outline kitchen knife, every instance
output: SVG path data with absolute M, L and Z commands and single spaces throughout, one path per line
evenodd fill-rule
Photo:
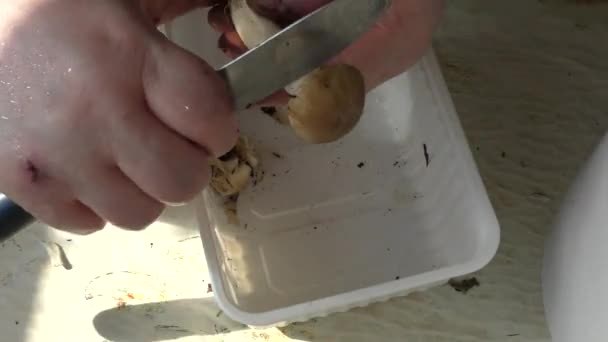
M 312 71 L 337 55 L 373 26 L 393 1 L 389 0 L 334 0 L 292 24 L 223 67 L 218 72 L 227 82 L 231 91 L 236 109 L 244 109 L 283 88 Z
M 335 0 L 302 18 L 221 68 L 217 72 L 227 82 L 236 110 L 244 109 L 274 93 L 307 74 L 337 55 L 373 26 L 373 25 L 391 4 L 392 0 Z M 26 211 L 0 193 L 0 242 L 9 238 L 17 232 L 33 223 L 35 219 Z

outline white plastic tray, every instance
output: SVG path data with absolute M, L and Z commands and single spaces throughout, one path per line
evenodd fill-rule
M 252 140 L 260 154 L 266 176 L 262 182 L 242 194 L 237 205 L 242 226 L 229 225 L 220 206 L 210 192 L 204 193 L 199 204 L 200 230 L 218 304 L 231 318 L 254 327 L 281 325 L 365 305 L 444 283 L 449 279 L 479 270 L 489 262 L 497 250 L 499 239 L 499 226 L 481 180 L 436 61 L 432 52 L 417 65 L 369 94 L 365 115 L 356 130 L 339 142 L 327 145 L 311 146 L 299 142 L 288 129 L 275 123 L 272 119 L 254 110 L 240 114 L 241 131 Z M 167 34 L 172 40 L 203 57 L 217 67 L 227 61 L 216 48 L 216 35 L 206 28 L 203 13 L 193 13 L 167 26 Z

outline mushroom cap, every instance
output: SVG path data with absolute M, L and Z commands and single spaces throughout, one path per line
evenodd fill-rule
M 352 66 L 344 64 L 321 66 L 299 81 L 296 89 L 292 92 L 293 97 L 288 104 L 289 121 L 297 136 L 307 142 L 316 144 L 332 142 L 346 135 L 356 126 L 360 119 L 365 105 L 365 98 L 366 94 L 364 77 L 358 69 Z

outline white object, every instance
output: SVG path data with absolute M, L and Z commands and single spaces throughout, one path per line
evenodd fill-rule
M 451 278 L 477 271 L 489 262 L 495 254 L 499 240 L 499 227 L 434 56 L 430 54 L 416 66 L 369 94 L 366 111 L 359 126 L 343 140 L 332 144 L 312 146 L 300 143 L 288 127 L 277 125 L 271 118 L 254 110 L 240 115 L 242 133 L 250 138 L 260 154 L 266 176 L 262 182 L 242 194 L 238 203 L 241 226 L 228 224 L 224 211 L 214 195 L 206 191 L 199 204 L 200 231 L 218 305 L 233 319 L 254 327 L 280 325 L 372 303 L 444 283 Z M 216 35 L 205 29 L 200 13 L 181 18 L 166 28 L 167 35 L 177 43 L 202 56 L 216 67 L 227 61 L 216 47 Z
M 606 341 L 608 334 L 608 261 L 608 137 L 605 136 L 576 179 L 563 203 L 553 231 L 546 243 L 542 277 L 544 302 L 547 320 L 552 336 L 553 342 Z

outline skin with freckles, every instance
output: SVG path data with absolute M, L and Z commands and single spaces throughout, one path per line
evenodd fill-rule
M 332 60 L 330 64 L 344 63 L 355 66 L 364 74 L 367 90 L 372 90 L 380 84 L 404 71 L 416 62 L 426 52 L 430 45 L 432 35 L 442 15 L 444 4 L 444 0 L 393 0 L 391 7 L 375 26 L 375 27 L 337 57 Z M 248 0 L 250 6 L 259 14 L 272 20 L 280 25 L 284 26 L 332 1 L 330 0 Z M 233 58 L 243 53 L 247 49 L 235 33 L 229 14 L 225 9 L 226 1 L 216 5 L 209 13 L 208 20 L 213 28 L 222 34 L 217 45 L 229 56 Z M 264 103 L 274 102 L 284 103 L 288 98 L 283 94 L 276 94 L 271 101 Z
M 0 190 L 40 220 L 55 227 L 81 233 L 90 233 L 103 227 L 106 222 L 130 229 L 140 229 L 155 221 L 167 203 L 178 203 L 190 200 L 207 184 L 209 176 L 208 158 L 223 154 L 233 147 L 237 137 L 237 126 L 225 85 L 208 64 L 165 39 L 154 26 L 197 7 L 213 5 L 214 1 L 176 0 L 113 0 L 101 1 L 79 0 L 13 0 L 0 2 L 0 139 Z

